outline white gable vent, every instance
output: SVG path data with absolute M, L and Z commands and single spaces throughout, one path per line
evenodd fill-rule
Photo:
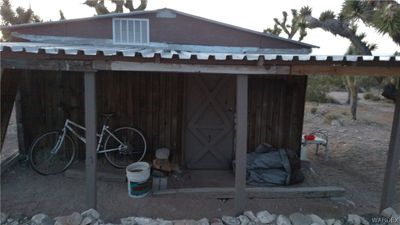
M 114 44 L 118 44 L 139 45 L 145 45 L 149 44 L 149 19 L 123 18 L 113 18 L 113 38 Z

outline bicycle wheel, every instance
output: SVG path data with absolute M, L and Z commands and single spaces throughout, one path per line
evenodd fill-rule
M 75 157 L 75 143 L 69 135 L 65 135 L 64 141 L 61 144 L 59 150 L 55 153 L 51 152 L 56 145 L 59 138 L 60 132 L 54 131 L 45 134 L 36 139 L 32 145 L 30 149 L 29 157 L 31 166 L 34 170 L 40 174 L 45 175 L 51 175 L 60 173 L 66 170 L 72 163 Z
M 130 164 L 139 161 L 143 159 L 145 155 L 147 146 L 146 141 L 144 137 L 141 132 L 134 128 L 126 127 L 122 127 L 117 129 L 113 133 L 114 137 L 111 135 L 108 136 L 105 142 L 105 150 L 117 148 L 116 150 L 112 151 L 105 152 L 106 159 L 114 166 L 118 168 L 124 168 Z M 120 141 L 127 146 L 127 149 L 117 149 L 121 146 Z

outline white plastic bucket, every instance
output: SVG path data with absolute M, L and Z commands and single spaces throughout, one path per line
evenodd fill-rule
M 137 163 L 130 164 L 126 169 L 127 178 L 128 182 L 128 193 L 130 197 L 135 198 L 140 198 L 145 196 L 149 193 L 151 189 L 150 174 L 150 166 L 148 163 L 144 162 L 135 162 Z

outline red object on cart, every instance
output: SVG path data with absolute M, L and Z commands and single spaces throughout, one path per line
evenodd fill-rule
M 312 141 L 315 140 L 316 136 L 314 135 L 306 135 L 305 134 L 304 139 L 308 141 Z

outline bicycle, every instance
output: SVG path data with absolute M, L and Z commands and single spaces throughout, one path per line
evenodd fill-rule
M 33 169 L 40 174 L 45 175 L 51 175 L 60 173 L 68 169 L 74 160 L 76 153 L 76 143 L 67 132 L 69 131 L 81 142 L 86 143 L 86 138 L 78 134 L 78 130 L 86 131 L 86 128 L 68 119 L 67 118 L 61 131 L 52 131 L 44 134 L 35 139 L 30 149 L 29 154 L 30 163 Z M 96 134 L 98 141 L 96 152 L 99 154 L 104 153 L 108 162 L 115 167 L 120 168 L 124 168 L 130 164 L 142 160 L 145 155 L 147 146 L 146 141 L 142 133 L 137 129 L 130 127 L 122 127 L 118 128 L 113 131 L 109 131 L 108 121 L 113 114 L 103 114 L 105 117 L 101 132 Z

